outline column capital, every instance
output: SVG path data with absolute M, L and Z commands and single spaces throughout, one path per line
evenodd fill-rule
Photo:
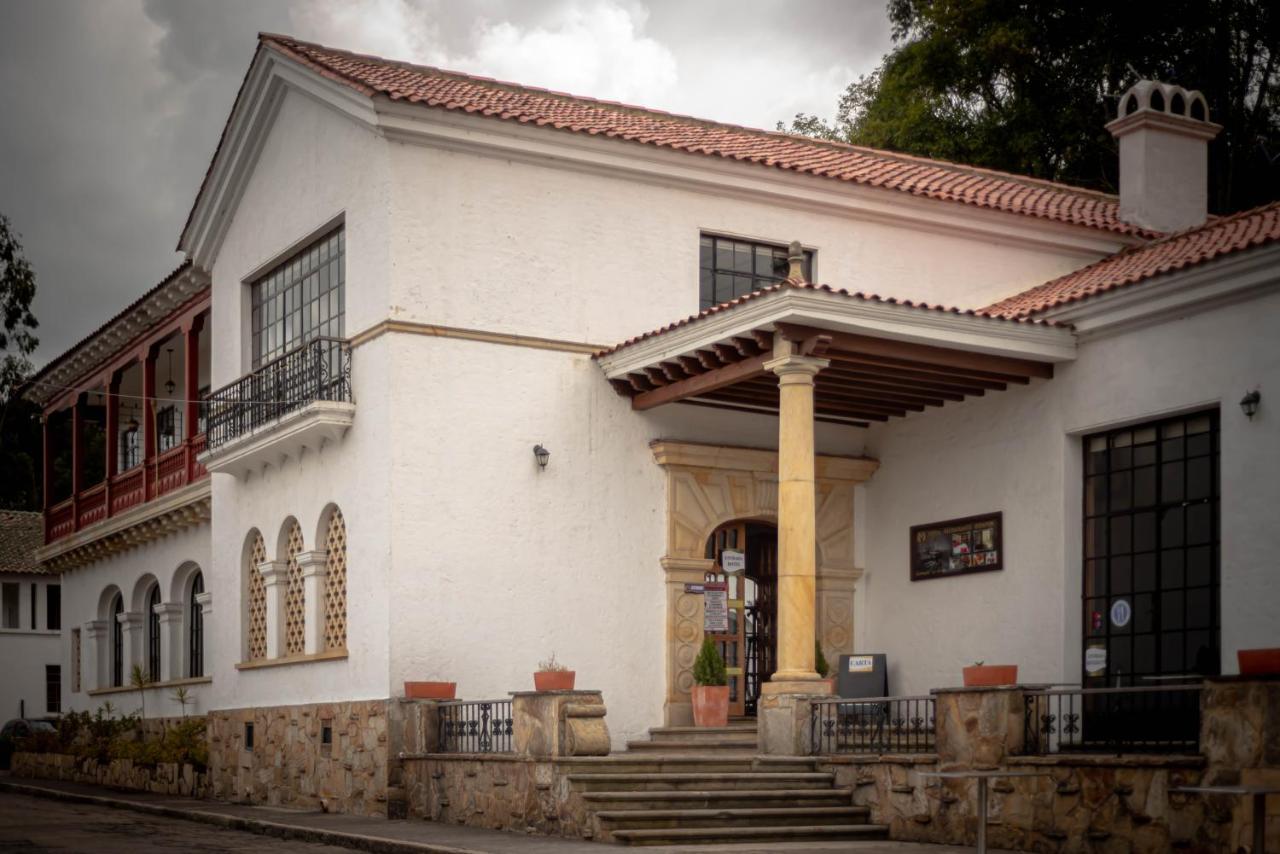
M 301 552 L 295 558 L 302 572 L 304 578 L 315 576 L 323 577 L 326 573 L 327 567 L 327 550 L 321 549 Z
M 206 591 L 195 595 L 194 600 L 200 607 L 202 615 L 207 617 L 213 612 L 212 597 L 212 591 Z
M 91 639 L 100 639 L 106 635 L 109 625 L 109 621 L 104 619 L 87 621 L 83 625 L 83 629 L 86 636 Z
M 264 584 L 268 587 L 286 584 L 288 579 L 288 561 L 278 560 L 262 562 L 257 568 L 263 578 Z
M 159 616 L 160 622 L 162 624 L 181 619 L 184 610 L 182 604 L 170 602 L 168 603 L 159 603 L 152 607 L 153 612 Z
M 131 611 L 129 612 L 122 612 L 116 615 L 116 619 L 123 628 L 127 630 L 134 628 L 141 627 L 145 621 L 145 613 L 138 611 Z
M 802 381 L 806 378 L 810 380 L 820 371 L 829 366 L 831 360 L 808 356 L 791 354 L 778 357 L 765 362 L 762 366 L 781 378 L 796 377 L 803 378 L 795 381 Z

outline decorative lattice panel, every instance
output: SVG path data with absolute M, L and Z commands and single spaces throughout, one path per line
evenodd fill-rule
M 347 629 L 347 550 L 345 521 L 341 512 L 335 508 L 330 518 L 326 538 L 327 560 L 324 595 L 324 646 L 326 650 L 344 649 L 346 645 Z
M 248 619 L 247 648 L 247 661 L 265 659 L 267 654 L 267 613 L 265 583 L 258 567 L 267 560 L 264 540 L 261 534 L 257 534 L 252 545 L 249 565 L 246 569 L 248 577 L 247 613 Z
M 302 529 L 295 520 L 289 532 L 287 551 L 287 584 L 285 600 L 285 655 L 303 654 L 305 650 L 305 601 L 302 570 L 297 559 L 303 548 Z
M 72 646 L 71 654 L 72 676 L 72 690 L 75 694 L 81 692 L 81 634 L 79 628 L 72 630 L 71 634 Z

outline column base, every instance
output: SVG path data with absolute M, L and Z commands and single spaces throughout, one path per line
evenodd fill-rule
M 768 695 L 789 694 L 815 696 L 828 696 L 833 693 L 830 680 L 816 677 L 809 679 L 773 679 L 761 685 L 761 696 Z

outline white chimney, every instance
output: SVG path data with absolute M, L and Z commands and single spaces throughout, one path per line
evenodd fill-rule
M 1151 80 L 1141 80 L 1121 97 L 1118 117 L 1105 126 L 1119 143 L 1120 216 L 1125 222 L 1165 233 L 1202 225 L 1207 219 L 1208 185 L 1208 143 L 1221 131 L 1221 126 L 1210 122 L 1207 105 L 1201 92 Z

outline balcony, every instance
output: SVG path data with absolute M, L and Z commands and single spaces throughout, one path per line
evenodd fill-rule
M 207 433 L 207 452 L 199 459 L 210 471 L 230 473 L 238 477 L 247 477 L 266 466 L 300 454 L 305 449 L 318 450 L 327 443 L 337 442 L 351 425 L 354 415 L 351 380 L 351 350 L 349 340 L 322 337 L 306 342 L 229 385 L 210 393 L 203 402 Z

